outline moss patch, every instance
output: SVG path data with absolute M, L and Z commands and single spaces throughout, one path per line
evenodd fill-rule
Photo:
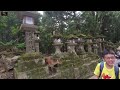
M 92 62 L 89 66 L 90 69 L 93 73 L 98 62 L 96 61 L 97 62 Z
M 37 59 L 43 57 L 41 53 L 40 53 L 34 52 L 36 53 L 27 53 L 23 54 L 20 58 L 22 60 L 30 60 Z
M 74 79 L 74 77 L 75 77 L 73 72 L 74 72 L 73 68 L 69 68 L 61 72 L 61 78 L 66 79 Z
M 85 76 L 86 75 L 90 73 L 90 72 L 87 66 L 80 66 L 79 69 L 80 74 L 80 78 L 84 78 Z
M 26 61 L 17 63 L 17 67 L 14 67 L 20 72 L 22 72 L 31 70 L 35 68 L 39 68 L 45 66 L 40 63 L 42 62 L 38 62 L 36 65 L 35 61 L 31 60 L 32 61 Z

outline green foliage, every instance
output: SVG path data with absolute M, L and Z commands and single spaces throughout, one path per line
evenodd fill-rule
M 0 46 L 3 46 L 0 48 L 6 48 L 3 50 L 5 50 L 11 47 L 12 48 L 15 46 L 19 39 L 18 35 L 19 31 L 20 23 L 20 19 L 19 21 L 17 17 L 16 16 L 16 15 L 14 11 L 9 11 L 8 14 L 8 16 L 4 16 L 0 17 Z
M 0 41 L 0 46 L 4 46 L 5 44 L 4 43 Z
M 66 39 L 71 38 L 77 38 L 73 36 L 70 35 L 74 35 L 80 37 L 87 37 L 88 34 L 92 36 L 93 37 L 97 37 L 102 35 L 105 36 L 105 40 L 110 40 L 114 43 L 117 43 L 120 39 L 120 29 L 119 31 L 120 25 L 120 12 L 118 11 L 44 11 L 44 14 L 39 17 L 39 21 L 37 25 L 39 26 L 40 38 L 41 40 L 40 45 L 40 49 L 42 53 L 53 53 L 55 50 L 53 45 L 53 37 L 52 39 L 53 34 L 53 30 L 54 31 L 60 32 L 61 36 L 54 36 L 55 37 L 61 37 L 65 38 L 64 43 Z M 22 32 L 21 34 L 20 28 L 21 20 L 19 20 L 16 16 L 15 12 L 9 11 L 9 12 L 8 16 L 6 16 L 0 17 L 0 41 L 3 43 L 0 43 L 0 45 L 9 44 L 7 45 L 14 44 L 10 41 L 16 41 L 14 42 L 19 45 L 17 45 L 18 48 L 22 48 L 23 47 L 21 43 L 25 42 L 24 41 L 24 37 Z M 19 44 L 20 42 L 20 46 Z
M 24 49 L 25 47 L 25 43 L 20 43 L 15 46 L 19 49 Z
M 6 42 L 6 43 L 0 41 L 0 46 L 13 46 L 15 43 L 15 41 L 11 40 L 10 42 Z

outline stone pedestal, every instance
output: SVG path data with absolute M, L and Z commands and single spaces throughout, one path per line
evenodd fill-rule
M 91 39 L 87 39 L 88 48 L 88 52 L 91 53 L 92 51 L 92 46 L 91 48 L 92 40 Z
M 82 52 L 80 53 L 85 53 L 84 47 L 83 43 L 80 43 L 78 49 Z
M 103 39 L 99 38 L 97 40 L 99 44 L 98 47 L 99 45 L 99 51 L 102 52 L 102 40 Z
M 57 44 L 53 44 L 53 45 L 55 48 L 55 54 L 61 54 L 61 50 L 60 50 L 63 44 L 61 43 Z
M 54 44 L 53 45 L 55 48 L 55 54 L 61 54 L 61 50 L 60 50 L 63 44 L 64 43 L 62 43 L 60 38 L 57 39 L 56 37 L 54 40 Z
M 96 54 L 98 54 L 98 47 L 97 43 L 94 43 L 93 45 L 95 55 Z
M 102 45 L 103 43 L 103 51 L 105 48 L 105 41 L 103 41 Z
M 35 51 L 35 41 L 34 36 L 35 38 L 34 33 L 35 31 L 38 27 L 34 25 L 22 24 L 21 27 L 21 31 L 22 29 L 25 33 L 25 39 L 26 49 L 26 53 L 36 52 Z
M 78 38 L 78 50 L 79 54 L 85 53 L 84 46 L 84 40 L 82 38 Z
M 75 42 L 71 40 L 72 41 L 67 42 L 66 41 L 67 45 L 68 52 L 73 53 L 76 55 L 77 55 L 75 50 L 75 46 L 78 44 L 76 43 Z

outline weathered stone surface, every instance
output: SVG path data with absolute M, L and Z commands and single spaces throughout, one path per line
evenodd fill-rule
M 20 56 L 15 56 L 10 60 L 15 63 L 16 63 L 18 59 Z
M 39 59 L 36 59 L 34 60 L 36 64 L 39 62 Z
M 26 73 L 25 72 L 21 72 L 19 73 L 18 74 L 17 79 L 27 79 L 28 78 Z
M 11 71 L 10 71 L 6 73 L 7 79 L 14 79 L 14 74 L 13 70 Z
M 7 79 L 7 77 L 6 73 L 1 73 L 0 75 L 0 79 Z
M 6 71 L 4 67 L 1 67 L 0 69 L 0 73 L 4 73 Z
M 8 71 L 14 68 L 14 64 L 11 62 L 7 62 L 5 63 L 6 67 L 7 71 Z

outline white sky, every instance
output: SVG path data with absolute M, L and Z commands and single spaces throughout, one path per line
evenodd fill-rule
M 39 13 L 43 15 L 43 11 L 38 11 Z
M 39 13 L 43 15 L 43 11 L 38 11 Z M 78 14 L 81 14 L 81 12 L 79 11 L 75 12 Z

